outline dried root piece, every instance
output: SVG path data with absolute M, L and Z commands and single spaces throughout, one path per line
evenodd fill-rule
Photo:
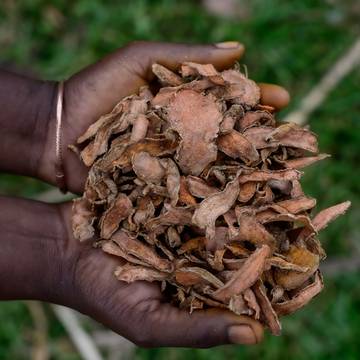
M 92 210 L 89 202 L 84 198 L 74 200 L 72 208 L 73 215 L 72 218 L 72 226 L 74 237 L 80 241 L 84 241 L 92 238 L 95 234 L 95 230 L 93 224 L 96 218 L 96 213 Z
M 233 130 L 225 134 L 220 136 L 217 141 L 218 149 L 223 152 L 227 155 L 234 159 L 239 158 L 245 162 L 245 164 L 249 165 L 259 160 L 259 155 L 257 151 L 251 143 L 242 135 L 238 131 Z
M 220 215 L 225 214 L 232 207 L 238 196 L 239 192 L 239 183 L 237 177 L 234 181 L 229 182 L 223 191 L 214 194 L 203 200 L 198 209 L 195 210 L 192 220 L 192 223 L 198 226 L 202 229 L 206 229 L 206 234 L 209 241 L 213 241 L 215 236 L 215 223 L 217 219 Z
M 259 277 L 263 271 L 265 265 L 266 259 L 270 254 L 270 249 L 266 244 L 256 250 L 245 262 L 241 268 L 234 275 L 231 280 L 227 282 L 224 286 L 220 288 L 212 294 L 213 298 L 219 301 L 226 302 L 230 300 L 231 296 L 241 294 L 245 290 L 252 286 L 256 281 Z
M 307 286 L 301 290 L 294 297 L 287 301 L 277 303 L 273 305 L 274 309 L 279 316 L 282 316 L 290 314 L 305 306 L 312 298 L 319 294 L 323 287 L 323 279 L 320 271 L 316 271 L 314 282 Z
M 146 267 L 138 266 L 127 263 L 125 265 L 117 267 L 114 273 L 117 279 L 125 282 L 129 283 L 140 280 L 151 282 L 156 281 L 163 281 L 169 279 L 169 274 L 165 273 Z
M 108 209 L 104 214 L 100 220 L 101 232 L 101 237 L 104 239 L 109 239 L 112 235 L 118 228 L 122 220 L 126 219 L 133 211 L 133 207 L 131 202 L 128 197 L 124 194 L 119 194 L 119 195 L 112 205 Z
M 274 309 L 266 294 L 265 288 L 260 279 L 255 284 L 252 288 L 256 296 L 256 298 L 261 308 L 261 312 L 263 317 L 264 317 L 264 321 L 268 326 L 272 334 L 278 336 L 281 334 L 281 325 L 278 318 L 277 314 Z
M 83 197 L 74 201 L 72 223 L 74 236 L 81 241 L 88 240 L 96 241 L 95 246 L 119 262 L 114 274 L 118 280 L 130 283 L 136 281 L 159 282 L 173 304 L 190 312 L 216 307 L 254 318 L 267 326 L 274 335 L 280 335 L 281 327 L 278 316 L 290 314 L 308 303 L 324 287 L 318 265 L 326 255 L 318 239 L 318 232 L 349 208 L 351 202 L 345 202 L 321 211 L 315 217 L 311 213 L 316 205 L 316 200 L 305 195 L 300 182 L 303 168 L 329 156 L 318 152 L 317 136 L 309 130 L 290 123 L 278 123 L 275 118 L 275 108 L 260 103 L 260 90 L 256 83 L 235 69 L 219 71 L 213 65 L 184 62 L 176 72 L 158 64 L 153 64 L 152 69 L 160 87 L 157 91 L 144 85 L 138 92 L 121 100 L 110 113 L 102 116 L 78 139 L 76 150 L 84 164 L 90 167 Z
M 192 90 L 182 90 L 173 97 L 167 108 L 167 119 L 171 128 L 179 134 L 182 140 L 177 151 L 177 160 L 182 171 L 186 174 L 199 175 L 204 168 L 210 163 L 216 159 L 217 153 L 217 149 L 214 142 L 217 135 L 222 117 L 219 107 L 210 96 L 204 96 Z

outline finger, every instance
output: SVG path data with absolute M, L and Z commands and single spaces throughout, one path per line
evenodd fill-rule
M 196 311 L 190 314 L 186 311 L 178 309 L 168 304 L 161 303 L 157 310 L 147 314 L 145 321 L 146 324 L 150 324 L 150 329 L 144 328 L 147 333 L 144 345 L 159 346 L 166 346 L 189 347 L 204 348 L 232 343 L 237 344 L 244 344 L 248 345 L 255 344 L 261 341 L 263 336 L 263 328 L 260 323 L 248 317 L 235 315 L 229 311 L 218 309 L 213 309 Z
M 214 44 L 198 45 L 171 43 L 166 43 L 146 42 L 136 43 L 130 47 L 129 51 L 133 54 L 134 58 L 141 67 L 140 73 L 142 72 L 146 80 L 151 80 L 154 76 L 151 70 L 152 63 L 159 63 L 170 69 L 176 70 L 182 62 L 190 61 L 200 63 L 211 63 L 219 70 L 231 67 L 243 54 L 245 50 L 243 44 L 233 41 Z
M 66 83 L 65 90 L 65 101 L 69 119 L 75 116 L 70 112 L 74 109 L 79 118 L 87 119 L 83 125 L 84 131 L 90 123 L 96 120 L 103 114 L 110 111 L 119 99 L 137 92 L 140 87 L 148 83 L 152 76 L 151 66 L 155 61 L 173 69 L 185 61 L 190 61 L 206 63 L 213 63 L 219 70 L 230 66 L 244 53 L 244 46 L 236 42 L 206 45 L 196 45 L 150 42 L 135 42 L 125 47 L 108 56 L 71 77 Z
M 258 85 L 259 85 L 261 92 L 261 104 L 266 105 L 273 106 L 276 110 L 280 110 L 288 105 L 288 104 L 290 100 L 290 96 L 287 90 L 280 86 L 272 84 L 259 83 Z

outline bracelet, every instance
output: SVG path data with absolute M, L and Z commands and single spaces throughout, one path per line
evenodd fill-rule
M 55 177 L 56 183 L 61 192 L 66 193 L 67 191 L 64 168 L 63 164 L 62 151 L 61 135 L 62 125 L 63 98 L 64 88 L 64 82 L 60 80 L 58 88 L 56 110 L 56 122 L 55 145 L 55 153 L 56 157 L 55 164 Z

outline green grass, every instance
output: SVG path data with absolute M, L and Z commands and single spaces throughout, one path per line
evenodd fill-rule
M 247 3 L 250 9 L 250 16 L 241 20 L 220 18 L 207 14 L 196 1 L 148 0 L 117 1 L 83 0 L 66 1 L 24 0 L 16 1 L 4 0 L 0 9 L 0 38 L 1 52 L 0 63 L 41 77 L 57 79 L 66 78 L 79 69 L 132 40 L 184 41 L 193 43 L 239 40 L 247 45 L 247 53 L 241 62 L 247 65 L 250 76 L 258 81 L 279 83 L 288 88 L 293 96 L 293 102 L 283 115 L 295 107 L 303 97 L 352 42 L 360 31 L 360 9 L 357 0 L 334 1 L 306 0 L 302 1 L 268 0 L 257 0 Z M 326 279 L 326 287 L 322 294 L 305 309 L 283 322 L 283 336 L 278 338 L 267 336 L 263 344 L 248 348 L 232 346 L 206 350 L 172 349 L 139 349 L 136 355 L 138 359 L 219 359 L 234 358 L 271 360 L 276 359 L 358 359 L 360 355 L 360 297 L 359 272 Z M 321 234 L 321 239 L 330 257 L 336 255 L 351 255 L 359 240 L 360 148 L 360 71 L 358 67 L 351 75 L 347 76 L 321 107 L 310 118 L 310 127 L 320 135 L 321 152 L 331 153 L 333 157 L 308 169 L 304 178 L 304 188 L 308 194 L 318 199 L 318 209 L 348 199 L 354 201 L 351 211 Z M 0 304 L 0 359 L 29 359 L 29 335 L 32 325 L 26 307 L 20 302 Z M 4 194 L 31 196 L 44 189 L 45 185 L 30 179 L 7 175 L 0 175 L 0 192 Z M 66 333 L 49 312 L 52 359 L 79 359 L 71 349 L 63 350 L 61 343 Z

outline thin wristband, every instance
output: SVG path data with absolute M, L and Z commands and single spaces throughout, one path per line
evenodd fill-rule
M 56 122 L 55 145 L 55 153 L 56 157 L 55 164 L 55 175 L 56 183 L 61 192 L 66 193 L 67 189 L 63 164 L 62 151 L 61 133 L 62 127 L 62 116 L 63 104 L 64 82 L 60 80 L 58 87 L 57 99 L 56 110 Z

